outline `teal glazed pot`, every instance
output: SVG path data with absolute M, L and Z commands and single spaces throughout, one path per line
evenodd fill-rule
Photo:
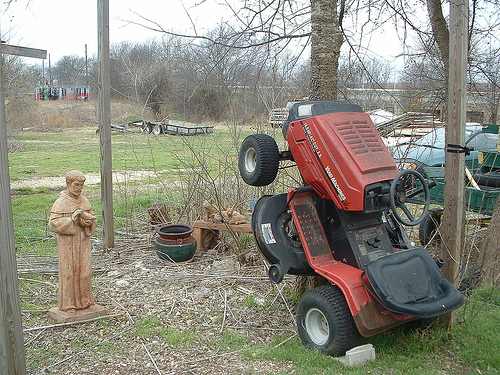
M 195 238 L 191 235 L 194 229 L 192 226 L 181 224 L 171 224 L 161 226 L 156 229 L 158 236 L 155 241 L 154 246 L 157 255 L 160 260 L 170 263 L 179 263 L 188 262 L 192 260 L 196 251 L 197 245 Z

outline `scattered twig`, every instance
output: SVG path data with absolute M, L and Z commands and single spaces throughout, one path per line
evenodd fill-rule
M 194 309 L 195 311 L 199 311 L 198 310 L 194 297 L 191 295 L 190 297 L 193 303 Z
M 293 322 L 295 322 L 295 318 L 293 313 L 288 304 L 285 297 L 283 295 L 281 289 L 280 289 L 278 284 L 274 284 L 286 307 L 288 311 Z M 265 267 L 268 268 L 268 267 L 267 263 L 263 261 Z
M 45 329 L 40 330 L 37 335 L 27 342 L 26 342 L 24 346 L 27 347 L 33 342 L 38 339 L 39 336 L 45 332 Z
M 132 317 L 127 309 L 121 304 L 117 301 L 115 299 L 111 298 L 113 303 L 124 311 L 124 315 L 127 315 L 128 320 L 133 324 L 135 324 L 135 323 Z
M 143 347 L 151 361 L 153 365 L 158 373 L 158 374 L 162 374 L 158 367 L 154 359 L 151 355 L 145 343 L 144 337 L 141 333 L 141 342 Z M 135 323 L 132 317 L 127 309 L 117 301 L 113 299 L 113 302 L 118 306 L 123 309 L 128 317 L 129 320 L 135 327 Z
M 85 349 L 66 358 L 53 364 L 48 366 L 41 370 L 42 374 L 48 370 L 76 357 L 93 349 L 103 344 L 116 338 L 133 329 L 135 327 L 131 326 L 126 329 L 108 338 L 89 348 Z
M 150 359 L 157 372 L 161 375 L 161 372 L 152 356 L 151 355 L 145 344 L 143 339 L 141 337 L 142 341 L 142 345 Z
M 224 305 L 223 320 L 221 325 L 220 332 L 223 332 L 224 327 L 226 318 L 227 306 L 227 295 L 226 291 L 224 291 L 223 302 L 224 300 Z M 220 290 L 219 289 L 219 293 L 221 296 L 222 297 Z
M 176 305 L 176 302 L 178 301 L 174 301 L 169 312 L 169 315 L 171 315 Z
M 248 350 L 248 348 L 244 348 L 230 352 L 208 356 L 194 360 L 185 362 L 185 364 L 194 364 L 200 362 L 204 362 L 212 360 L 216 358 L 219 358 L 228 356 L 240 353 L 244 351 Z M 169 374 L 175 374 L 178 372 L 174 372 Z
M 125 315 L 123 314 L 114 314 L 112 315 L 106 315 L 93 318 L 85 320 L 72 322 L 64 323 L 57 324 L 31 328 L 23 329 L 23 333 L 25 333 L 40 330 L 55 328 L 65 327 L 79 324 L 92 322 L 94 321 L 112 318 L 116 318 Z
M 49 282 L 34 279 L 24 278 L 18 277 L 18 280 L 25 281 L 27 281 L 35 283 L 47 285 L 52 287 L 56 287 L 58 286 L 54 284 Z
M 298 333 L 294 333 L 294 334 L 281 342 L 272 348 L 275 349 L 281 346 L 290 340 L 297 336 Z
M 281 328 L 261 327 L 252 325 L 248 326 L 228 325 L 226 325 L 226 328 L 236 329 L 243 330 L 257 330 L 261 331 L 280 332 L 295 332 L 295 330 L 288 328 Z M 207 327 L 212 328 L 218 327 L 218 325 L 206 324 L 202 324 L 203 327 Z

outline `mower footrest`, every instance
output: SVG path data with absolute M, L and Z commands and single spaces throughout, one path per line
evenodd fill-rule
M 401 251 L 378 259 L 370 263 L 364 271 L 379 302 L 391 312 L 409 315 L 421 318 L 429 318 L 438 316 L 454 310 L 463 304 L 463 298 L 461 294 L 443 275 L 427 251 L 421 247 L 409 250 Z
M 334 261 L 333 255 L 327 240 L 316 209 L 314 203 L 311 191 L 295 194 L 289 205 L 296 224 L 298 228 L 300 238 L 311 265 L 315 269 L 320 265 L 326 263 L 330 263 Z

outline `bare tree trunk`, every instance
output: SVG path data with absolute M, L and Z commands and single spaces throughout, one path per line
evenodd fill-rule
M 340 55 L 340 50 L 343 40 L 337 12 L 337 0 L 311 0 L 311 67 L 310 100 L 329 100 L 337 98 L 338 82 L 338 63 Z M 305 291 L 327 283 L 325 278 L 319 275 L 310 277 L 304 276 L 297 276 L 294 286 L 295 295 L 301 296 Z
M 444 64 L 445 72 L 446 82 L 448 82 L 449 74 L 449 32 L 447 24 L 443 14 L 442 7 L 442 0 L 427 0 L 427 5 L 428 13 L 432 28 L 434 38 L 439 48 L 441 55 L 442 60 Z
M 340 54 L 340 50 L 343 40 L 337 12 L 338 0 L 311 0 L 311 71 L 310 100 L 336 99 L 338 86 L 338 62 Z
M 433 34 L 433 37 L 438 46 L 443 64 L 445 73 L 445 104 L 448 100 L 449 65 L 449 30 L 445 19 L 443 13 L 441 0 L 427 0 L 427 8 Z M 447 121 L 448 111 L 446 104 L 442 108 L 443 112 L 441 115 L 441 120 Z
M 497 85 L 493 83 L 491 83 L 491 102 L 489 118 L 489 123 L 493 124 L 497 123 L 498 114 L 499 110 L 500 98 L 500 94 L 498 91 Z
M 495 206 L 491 220 L 481 247 L 478 262 L 478 268 L 480 269 L 482 281 L 490 284 L 497 285 L 500 283 L 500 235 L 499 237 L 500 229 L 500 198 Z

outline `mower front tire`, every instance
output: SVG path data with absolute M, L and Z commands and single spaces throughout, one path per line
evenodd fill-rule
M 308 291 L 304 293 L 297 308 L 297 322 L 299 334 L 304 344 L 308 347 L 319 350 L 333 356 L 342 356 L 347 351 L 361 344 L 362 338 L 357 329 L 343 293 L 338 287 L 331 285 L 324 285 Z
M 254 134 L 246 137 L 243 142 L 240 149 L 238 164 L 241 177 L 246 183 L 252 186 L 264 186 L 273 182 L 277 175 L 279 166 L 280 155 L 278 147 L 275 140 L 271 136 L 264 134 Z

